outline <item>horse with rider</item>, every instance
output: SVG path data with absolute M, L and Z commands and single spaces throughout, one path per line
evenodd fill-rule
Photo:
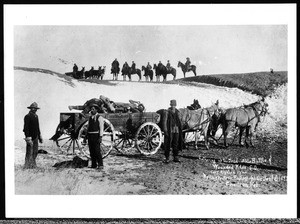
M 186 58 L 186 62 L 184 65 L 180 60 L 178 63 L 177 67 L 181 67 L 182 71 L 184 75 L 184 79 L 185 78 L 185 74 L 188 72 L 192 71 L 196 77 L 197 73 L 196 75 L 196 67 L 195 65 L 191 65 L 191 62 L 189 57 Z

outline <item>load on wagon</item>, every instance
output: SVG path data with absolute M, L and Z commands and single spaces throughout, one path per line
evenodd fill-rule
M 89 154 L 88 145 L 85 141 L 86 137 L 88 121 L 90 116 L 89 111 L 91 104 L 96 102 L 100 103 L 101 101 L 102 108 L 99 114 L 104 118 L 104 134 L 102 139 L 101 148 L 103 158 L 107 157 L 113 149 L 115 149 L 124 154 L 128 153 L 134 148 L 144 155 L 152 155 L 156 153 L 161 146 L 163 137 L 162 136 L 162 132 L 158 124 L 160 120 L 160 115 L 155 112 L 145 112 L 145 108 L 143 104 L 138 101 L 129 100 L 131 101 L 128 103 L 118 103 L 111 101 L 106 97 L 100 95 L 99 100 L 95 98 L 88 101 L 82 106 L 69 106 L 70 110 L 76 109 L 82 112 L 60 112 L 60 120 L 55 133 L 52 137 L 51 140 L 55 141 L 58 147 L 64 152 L 68 152 L 72 149 L 73 154 L 85 156 L 89 158 Z

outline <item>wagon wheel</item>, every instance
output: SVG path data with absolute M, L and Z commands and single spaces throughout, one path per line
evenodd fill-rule
M 116 132 L 116 138 L 114 146 L 121 154 L 127 155 L 135 153 L 135 142 L 133 136 L 127 131 L 120 131 Z
M 143 124 L 138 128 L 135 138 L 136 144 L 137 149 L 144 155 L 152 155 L 156 153 L 159 149 L 162 143 L 163 137 L 162 138 L 162 133 L 158 125 L 154 123 L 150 122 L 147 122 Z
M 113 146 L 115 138 L 115 133 L 114 128 L 110 121 L 104 118 L 104 131 L 102 139 L 102 142 L 100 146 L 102 158 L 104 158 L 108 156 L 113 148 Z M 76 139 L 77 147 L 78 145 L 79 150 L 78 152 L 76 151 L 78 155 L 83 155 L 87 157 L 88 158 L 90 158 L 90 156 L 87 138 L 84 142 L 85 137 L 86 137 L 88 121 L 86 121 L 81 127 L 79 130 L 78 135 L 78 139 Z
M 57 146 L 61 151 L 61 152 L 69 154 L 74 154 L 77 146 L 76 145 L 76 139 L 77 139 L 75 131 L 71 128 L 67 129 L 62 129 L 62 131 L 58 125 L 56 132 L 56 133 L 61 132 L 60 136 L 55 141 Z

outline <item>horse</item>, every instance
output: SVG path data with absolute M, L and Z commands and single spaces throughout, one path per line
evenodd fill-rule
M 181 122 L 182 130 L 183 134 L 194 131 L 202 131 L 203 135 L 204 135 L 205 145 L 206 149 L 209 150 L 208 132 L 208 128 L 213 114 L 218 113 L 219 106 L 219 103 L 217 99 L 216 103 L 214 103 L 209 107 L 196 110 L 190 110 L 186 108 L 178 108 L 180 121 Z M 159 127 L 164 131 L 163 123 L 167 117 L 168 110 L 162 109 L 159 110 L 155 112 L 160 115 L 161 118 L 158 124 Z M 196 134 L 195 145 L 197 149 L 197 136 Z
M 156 82 L 160 82 L 160 73 L 157 65 L 155 64 L 154 63 L 153 67 L 155 71 L 156 81 Z
M 172 67 L 171 66 L 169 70 L 166 66 L 165 66 L 162 64 L 158 64 L 158 70 L 157 70 L 159 75 L 162 75 L 163 77 L 163 81 L 167 81 L 167 74 L 172 74 L 173 76 L 173 80 L 177 79 L 176 78 L 176 69 Z
M 187 69 L 186 65 L 179 61 L 178 64 L 177 68 L 178 67 L 182 67 L 181 68 L 184 75 L 184 79 L 185 77 L 185 73 L 190 71 L 194 71 L 193 72 L 195 76 L 197 75 L 196 72 L 196 66 L 195 65 L 191 65 L 189 69 Z
M 98 70 L 94 70 L 92 68 L 89 73 L 89 77 L 93 79 L 95 78 L 99 79 L 100 76 L 102 71 L 101 66 L 100 67 L 99 65 Z
M 93 65 L 89 71 L 85 71 L 84 73 L 85 77 L 85 79 L 93 78 L 94 69 Z
M 76 75 L 78 79 L 82 79 L 84 77 L 85 67 L 82 67 L 82 69 L 76 73 Z
M 97 74 L 96 72 L 95 78 L 99 79 L 99 77 L 102 81 L 105 73 L 106 66 L 102 66 L 104 67 L 102 69 L 100 65 L 98 68 Z
M 150 69 L 144 66 L 142 66 L 142 72 L 143 70 L 145 74 L 144 75 L 146 79 L 146 81 L 149 81 L 150 78 L 150 81 L 153 81 L 153 70 Z
M 129 76 L 130 70 L 130 68 L 128 64 L 126 67 L 125 63 L 121 71 L 121 75 L 123 76 L 123 81 L 126 81 L 126 76 Z
M 118 75 L 120 71 L 120 70 L 119 66 L 114 63 L 113 64 L 111 70 L 111 74 L 113 74 L 113 80 L 118 80 Z
M 244 130 L 246 130 L 246 135 L 244 140 L 246 147 L 249 147 L 248 139 L 250 142 L 250 146 L 254 147 L 252 140 L 254 132 L 256 131 L 258 124 L 261 120 L 268 112 L 268 104 L 266 103 L 264 98 L 248 105 L 244 105 L 236 108 L 230 108 L 222 112 L 219 117 L 213 118 L 212 126 L 212 134 L 215 134 L 217 128 L 220 124 L 222 126 L 224 139 L 224 145 L 227 149 L 228 146 L 227 141 L 227 137 L 231 130 L 235 127 L 239 127 L 239 146 L 245 146 L 242 142 L 242 138 Z
M 182 123 L 183 133 L 197 131 L 201 131 L 204 136 L 205 146 L 207 150 L 209 150 L 209 146 L 210 144 L 208 140 L 209 135 L 208 131 L 209 125 L 211 121 L 213 115 L 218 113 L 219 109 L 219 103 L 217 99 L 216 103 L 213 103 L 210 107 L 198 109 L 196 110 L 190 110 L 186 108 L 181 108 L 179 109 L 180 119 Z M 195 135 L 195 146 L 197 149 L 197 135 Z
M 131 75 L 136 74 L 138 75 L 139 79 L 138 81 L 141 81 L 141 70 L 137 68 L 135 69 L 134 69 L 130 67 L 129 68 L 129 72 L 127 74 L 128 78 L 129 76 L 129 81 L 131 81 Z

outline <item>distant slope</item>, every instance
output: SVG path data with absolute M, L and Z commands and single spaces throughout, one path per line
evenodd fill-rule
M 198 82 L 211 84 L 220 86 L 231 87 L 235 87 L 245 91 L 248 91 L 252 93 L 257 95 L 266 96 L 270 94 L 279 86 L 283 84 L 287 83 L 287 71 L 280 71 L 272 73 L 266 72 L 245 73 L 237 74 L 227 74 L 205 75 L 180 79 L 177 80 L 180 82 Z

